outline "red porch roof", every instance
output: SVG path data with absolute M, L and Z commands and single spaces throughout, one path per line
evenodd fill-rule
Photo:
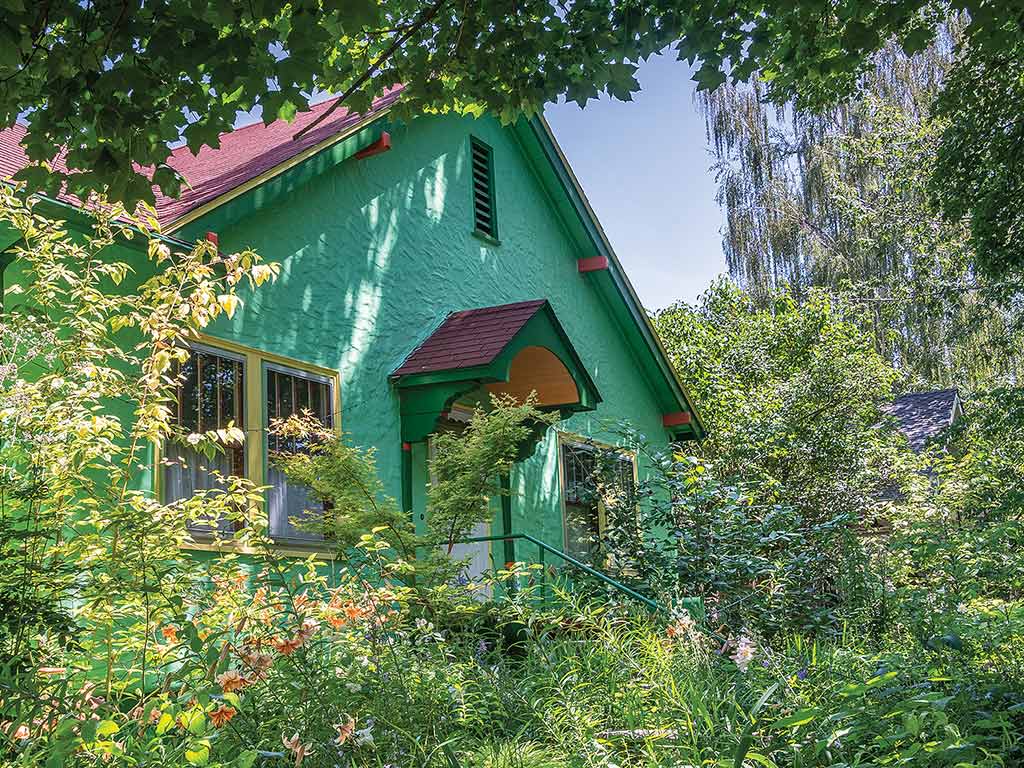
M 491 363 L 511 341 L 522 328 L 547 302 L 543 300 L 534 300 L 496 306 L 455 312 L 447 316 L 440 326 L 392 373 L 392 377 L 474 367 Z

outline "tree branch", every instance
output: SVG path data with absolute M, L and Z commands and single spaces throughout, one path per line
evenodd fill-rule
M 344 104 L 347 98 L 372 77 L 384 61 L 391 57 L 397 49 L 436 15 L 446 0 L 436 0 L 433 4 L 422 12 L 419 19 L 398 36 L 373 64 L 361 75 L 352 84 L 323 114 L 292 136 L 293 140 L 297 140 L 328 118 L 333 113 Z

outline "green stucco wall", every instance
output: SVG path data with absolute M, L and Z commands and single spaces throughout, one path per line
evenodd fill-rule
M 534 173 L 513 131 L 488 118 L 430 117 L 391 129 L 393 150 L 365 160 L 350 159 L 283 197 L 272 207 L 219 230 L 222 251 L 253 247 L 266 259 L 281 263 L 280 279 L 248 296 L 232 320 L 223 319 L 209 330 L 212 335 L 341 372 L 342 429 L 356 445 L 377 447 L 379 469 L 388 492 L 399 498 L 401 448 L 398 397 L 389 384 L 388 375 L 451 311 L 538 298 L 547 298 L 604 399 L 596 411 L 573 416 L 558 428 L 614 442 L 610 428 L 619 420 L 628 420 L 655 443 L 668 442 L 653 391 L 640 370 L 634 351 L 621 340 L 621 330 L 588 276 L 577 273 L 576 259 L 594 254 L 581 252 Z M 514 527 L 560 547 L 562 531 L 556 436 L 551 431 L 532 457 L 517 467 L 512 478 Z M 473 134 L 493 146 L 500 245 L 490 245 L 474 236 L 469 175 L 469 136 Z M 199 234 L 207 229 L 201 218 L 183 234 Z

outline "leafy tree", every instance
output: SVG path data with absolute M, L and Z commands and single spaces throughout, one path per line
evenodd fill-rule
M 898 375 L 875 350 L 855 308 L 812 290 L 801 305 L 790 294 L 776 291 L 766 306 L 757 304 L 731 283 L 722 279 L 704 294 L 696 308 L 680 303 L 655 315 L 655 324 L 680 375 L 687 381 L 710 430 L 708 438 L 687 453 L 685 443 L 674 455 L 654 457 L 649 463 L 658 469 L 646 494 L 651 500 L 648 525 L 671 533 L 665 542 L 651 541 L 652 554 L 644 556 L 666 573 L 680 579 L 679 589 L 703 589 L 727 622 L 742 617 L 765 632 L 794 627 L 815 631 L 833 628 L 840 617 L 871 606 L 874 593 L 865 544 L 854 532 L 870 526 L 890 506 L 882 499 L 882 489 L 906 486 L 912 460 L 901 439 L 882 427 L 880 405 L 887 402 Z
M 274 422 L 271 427 L 289 449 L 273 455 L 271 460 L 295 483 L 309 488 L 313 497 L 324 503 L 324 514 L 307 519 L 306 525 L 327 534 L 344 556 L 347 550 L 376 538 L 389 553 L 385 566 L 389 576 L 417 577 L 419 586 L 441 583 L 462 567 L 449 559 L 454 545 L 470 534 L 475 524 L 492 520 L 491 498 L 507 493 L 500 483 L 500 476 L 508 473 L 525 445 L 556 420 L 557 414 L 540 411 L 532 398 L 521 404 L 513 398 L 495 396 L 475 410 L 467 427 L 461 432 L 441 432 L 433 436 L 434 455 L 429 464 L 431 479 L 427 495 L 427 524 L 425 533 L 417 536 L 411 517 L 386 495 L 376 473 L 373 449 L 365 450 L 349 445 L 314 419 L 300 416 Z
M 761 308 L 728 281 L 714 283 L 696 308 L 680 303 L 655 315 L 655 324 L 680 375 L 689 384 L 710 431 L 702 449 L 726 477 L 738 477 L 757 487 L 759 500 L 791 504 L 809 519 L 824 521 L 842 515 L 853 522 L 873 506 L 890 470 L 898 470 L 889 433 L 877 427 L 883 419 L 878 407 L 889 400 L 898 376 L 879 354 L 861 327 L 857 310 L 815 291 L 800 305 L 789 294 L 777 293 L 769 306 Z
M 1024 276 L 1024 185 L 1021 159 L 1024 155 L 1024 115 L 1021 110 L 1024 99 L 1024 45 L 1018 37 L 1015 44 L 998 51 L 968 49 L 963 54 L 938 100 L 935 113 L 945 124 L 937 152 L 930 188 L 949 221 L 969 220 L 979 271 L 995 278 L 1011 278 L 1019 285 Z
M 790 106 L 774 108 L 765 102 L 765 86 L 756 78 L 750 86 L 724 86 L 701 97 L 716 158 L 719 198 L 729 223 L 723 239 L 730 273 L 759 302 L 769 305 L 776 290 L 788 286 L 801 301 L 816 287 L 845 296 L 866 310 L 865 316 L 880 352 L 916 386 L 978 386 L 1015 372 L 1021 362 L 1014 299 L 1020 291 L 979 275 L 968 222 L 945 219 L 933 206 L 930 187 L 937 173 L 936 154 L 951 123 L 933 115 L 931 105 L 951 67 L 952 36 L 946 42 L 912 58 L 890 46 L 875 60 L 875 68 L 863 78 L 858 97 L 842 106 L 815 115 Z
M 240 541 L 258 534 L 259 515 L 252 510 L 258 495 L 242 479 L 224 478 L 219 488 L 167 506 L 139 487 L 142 473 L 149 469 L 153 444 L 171 438 L 172 363 L 186 354 L 183 344 L 208 322 L 237 305 L 236 285 L 268 280 L 276 271 L 249 251 L 222 255 L 205 242 L 186 252 L 175 251 L 118 206 L 95 205 L 95 218 L 78 231 L 41 215 L 13 189 L 0 188 L 0 217 L 22 234 L 21 242 L 13 248 L 18 279 L 8 287 L 0 316 L 0 596 L 5 611 L 0 629 L 0 720 L 7 726 L 37 721 L 45 710 L 72 708 L 93 689 L 108 700 L 112 694 L 137 694 L 152 671 L 147 654 L 156 625 L 167 616 L 180 617 L 182 587 L 202 577 L 197 561 L 180 557 L 189 524 L 214 515 L 255 524 L 239 534 Z M 245 438 L 234 428 L 214 434 L 196 434 L 192 442 L 211 447 Z M 130 262 L 117 258 L 127 242 L 141 240 L 143 256 Z M 81 654 L 70 673 L 61 662 L 72 652 Z M 46 677 L 38 673 L 47 667 L 58 670 Z
M 485 108 L 509 121 L 562 95 L 583 104 L 603 91 L 627 101 L 637 89 L 636 62 L 673 45 L 678 57 L 700 60 L 699 84 L 711 89 L 727 79 L 746 80 L 758 70 L 771 82 L 771 96 L 815 104 L 850 92 L 871 56 L 894 36 L 909 52 L 923 49 L 952 9 L 971 13 L 967 33 L 973 47 L 996 52 L 1020 34 L 1019 4 L 980 0 L 960 0 L 945 7 L 925 0 L 812 2 L 705 2 L 681 4 L 667 0 L 552 3 L 548 0 L 466 3 L 438 0 L 425 4 L 403 0 L 299 0 L 284 4 L 262 0 L 198 4 L 184 0 L 78 2 L 65 0 L 36 3 L 7 0 L 0 32 L 0 125 L 9 126 L 25 112 L 30 126 L 25 142 L 31 160 L 47 161 L 62 147 L 69 167 L 80 172 L 73 188 L 108 186 L 111 198 L 129 203 L 151 198 L 150 181 L 172 194 L 181 182 L 167 165 L 168 143 L 183 137 L 194 152 L 204 145 L 216 146 L 218 133 L 230 129 L 237 111 L 262 106 L 264 119 L 292 118 L 314 91 L 340 92 L 347 107 L 363 110 L 373 96 L 401 82 L 407 87 L 400 109 L 407 115 L 438 109 L 476 114 Z M 36 184 L 46 181 L 38 169 L 25 174 Z

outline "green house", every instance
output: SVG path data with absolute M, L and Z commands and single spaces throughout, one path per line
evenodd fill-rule
M 473 405 L 489 393 L 530 394 L 563 415 L 508 478 L 509 491 L 486 534 L 525 533 L 569 554 L 583 554 L 602 524 L 602 511 L 573 492 L 589 467 L 591 443 L 618 445 L 616 424 L 627 421 L 655 445 L 702 437 L 702 427 L 604 233 L 544 119 L 536 118 L 505 126 L 489 117 L 426 116 L 400 123 L 389 116 L 399 90 L 379 99 L 367 115 L 334 112 L 296 141 L 295 134 L 325 114 L 333 102 L 319 104 L 293 122 L 244 127 L 221 137 L 219 149 L 175 150 L 171 163 L 189 182 L 179 199 L 159 199 L 157 208 L 164 233 L 184 241 L 212 237 L 225 252 L 250 247 L 282 267 L 278 280 L 248 295 L 232 318 L 220 317 L 192 351 L 179 391 L 178 418 L 185 428 L 209 430 L 233 420 L 256 438 L 210 462 L 170 444 L 155 452 L 150 488 L 168 502 L 210 485 L 210 465 L 270 487 L 266 500 L 272 535 L 284 550 L 305 552 L 323 547 L 316 534 L 293 524 L 311 504 L 305 492 L 268 465 L 268 420 L 308 408 L 358 446 L 374 446 L 384 486 L 423 525 L 432 433 L 463 424 Z M 466 544 L 460 552 L 477 571 L 536 554 L 507 545 Z M 0 134 L 0 169 L 6 176 L 25 163 L 18 126 Z M 628 447 L 620 447 L 623 483 L 646 471 Z M 195 548 L 208 547 L 204 530 L 195 531 Z

